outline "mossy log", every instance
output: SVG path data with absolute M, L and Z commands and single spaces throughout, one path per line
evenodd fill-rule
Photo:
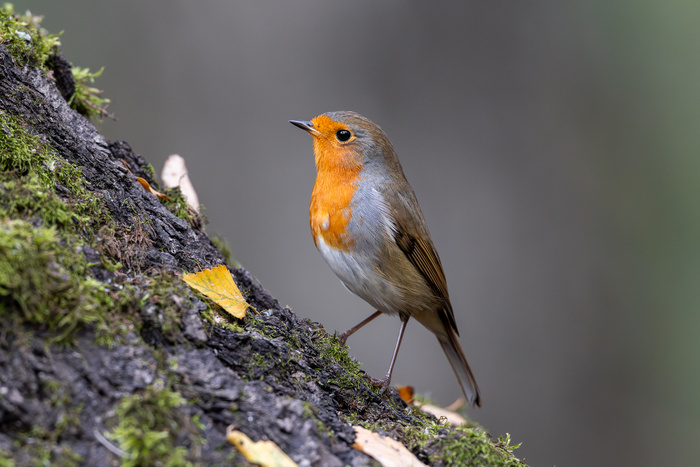
M 25 61 L 0 44 L 0 358 L 0 465 L 50 464 L 55 465 L 249 465 L 226 439 L 226 427 L 233 426 L 254 440 L 271 439 L 300 466 L 378 465 L 374 460 L 352 447 L 355 437 L 352 424 L 362 425 L 398 439 L 421 461 L 430 465 L 522 465 L 506 443 L 494 441 L 479 427 L 450 428 L 402 401 L 393 388 L 382 396 L 365 380 L 357 363 L 348 356 L 346 350 L 318 324 L 300 318 L 277 302 L 246 270 L 230 268 L 251 309 L 241 321 L 226 316 L 217 306 L 192 292 L 178 276 L 227 262 L 203 230 L 201 220 L 171 191 L 171 201 L 161 201 L 138 184 L 136 175 L 158 188 L 152 168 L 123 141 L 107 141 L 86 118 L 68 105 L 76 91 L 69 64 L 54 47 L 46 60 Z

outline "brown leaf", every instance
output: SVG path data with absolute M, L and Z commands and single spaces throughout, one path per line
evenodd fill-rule
M 137 181 L 148 191 L 156 196 L 160 199 L 164 199 L 170 201 L 170 198 L 166 195 L 159 192 L 150 186 L 150 184 L 144 179 L 140 177 L 136 177 Z M 122 162 L 126 169 L 133 175 L 125 161 L 122 158 Z
M 408 404 L 412 404 L 414 395 L 414 388 L 411 386 L 397 386 L 397 389 L 400 397 Z

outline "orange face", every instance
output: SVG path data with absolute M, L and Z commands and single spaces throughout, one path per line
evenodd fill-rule
M 349 138 L 343 142 L 347 128 L 342 122 L 337 122 L 322 114 L 312 120 L 314 131 L 309 131 L 314 139 L 314 152 L 317 171 L 317 176 L 311 199 L 310 212 L 310 226 L 317 246 L 320 237 L 330 247 L 345 251 L 352 245 L 352 240 L 345 235 L 347 226 L 353 216 L 350 205 L 362 167 L 361 159 L 352 146 L 353 135 L 349 132 Z
M 354 166 L 361 165 L 361 158 L 354 151 L 351 144 L 354 138 L 355 138 L 344 123 L 335 121 L 325 115 L 320 115 L 311 121 L 315 132 L 310 132 L 314 139 L 314 148 L 315 160 L 317 168 L 328 168 L 335 166 L 340 169 L 345 168 L 351 170 Z M 343 141 L 338 138 L 345 130 L 350 137 Z

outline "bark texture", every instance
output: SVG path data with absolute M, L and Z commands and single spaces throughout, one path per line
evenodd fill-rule
M 385 424 L 386 432 L 402 440 L 409 428 L 420 428 L 426 419 L 415 415 L 391 388 L 386 396 L 377 395 L 359 375 L 348 368 L 346 355 L 339 360 L 337 344 L 319 324 L 298 318 L 290 309 L 282 307 L 245 269 L 230 269 L 247 302 L 261 312 L 257 315 L 250 310 L 244 320 L 218 325 L 201 318 L 212 310 L 175 277 L 183 271 L 197 271 L 226 262 L 195 218 L 189 222 L 178 217 L 136 181 L 138 175 L 155 186 L 145 160 L 122 141 L 107 141 L 88 120 L 70 108 L 67 102 L 75 89 L 67 62 L 60 56 L 52 57 L 53 77 L 40 68 L 19 65 L 5 47 L 0 44 L 0 108 L 4 116 L 23 122 L 25 129 L 51 148 L 57 158 L 81 168 L 80 184 L 91 192 L 110 221 L 87 229 L 77 221 L 71 247 L 87 259 L 90 277 L 115 296 L 128 287 L 132 298 L 106 311 L 109 326 L 115 323 L 124 331 L 105 344 L 97 325 L 80 325 L 69 343 L 54 344 L 49 326 L 23 319 L 23 306 L 9 294 L 0 294 L 0 452 L 20 466 L 40 461 L 62 465 L 147 465 L 125 453 L 116 434 L 129 415 L 124 403 L 136 399 L 135 405 L 148 412 L 162 401 L 163 391 L 179 394 L 185 402 L 168 405 L 167 418 L 150 431 L 166 433 L 173 445 L 185 448 L 184 460 L 204 465 L 249 464 L 225 439 L 226 428 L 232 425 L 255 440 L 271 439 L 299 465 L 318 466 L 373 465 L 377 462 L 352 447 L 355 435 L 348 420 Z M 427 463 L 441 449 L 439 441 L 454 436 L 447 427 L 435 434 L 435 440 L 411 447 L 420 460 Z M 28 210 L 16 215 L 37 228 L 51 226 Z M 69 198 L 68 188 L 54 184 L 52 197 Z M 13 202 L 0 182 L 0 198 L 6 207 Z M 141 440 L 147 440 L 149 428 L 144 425 Z M 4 129 L 3 138 L 15 137 L 10 130 Z M 63 232 L 70 230 L 70 224 L 61 226 Z

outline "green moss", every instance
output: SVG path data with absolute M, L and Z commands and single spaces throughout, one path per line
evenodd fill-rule
M 1 449 L 0 450 L 0 467 L 15 467 L 15 463 L 11 455 L 7 452 Z
M 75 82 L 75 92 L 68 101 L 69 105 L 81 114 L 89 118 L 97 117 L 102 118 L 106 117 L 115 118 L 107 112 L 106 107 L 110 103 L 110 99 L 101 97 L 103 91 L 89 85 L 98 77 L 102 74 L 104 68 L 92 74 L 88 68 L 73 67 L 71 69 Z
M 21 461 L 21 465 L 43 466 L 47 465 L 67 467 L 75 467 L 82 464 L 83 459 L 80 455 L 73 451 L 71 447 L 60 443 L 63 434 L 70 424 L 74 430 L 79 431 L 80 425 L 77 415 L 70 409 L 62 414 L 55 427 L 49 430 L 36 426 L 32 426 L 26 431 L 17 433 L 19 437 L 13 443 L 23 453 L 18 456 Z M 3 460 L 3 454 L 0 450 L 0 467 L 7 465 L 15 465 L 15 460 L 9 452 Z M 69 423 L 65 422 L 66 418 L 72 419 Z
M 69 343 L 78 329 L 89 324 L 94 326 L 98 332 L 98 341 L 108 342 L 121 331 L 117 330 L 118 319 L 108 315 L 134 306 L 137 297 L 132 286 L 122 288 L 101 283 L 89 277 L 88 270 L 89 266 L 81 252 L 83 242 L 93 240 L 100 225 L 109 223 L 110 217 L 103 205 L 100 196 L 86 188 L 79 168 L 56 157 L 52 148 L 27 130 L 23 124 L 0 110 L 0 312 L 16 323 L 27 322 L 41 325 L 52 330 L 52 342 Z M 83 238 L 77 239 L 75 232 Z
M 119 310 L 135 300 L 128 289 L 117 290 L 88 277 L 88 264 L 80 250 L 83 242 L 74 236 L 76 231 L 86 240 L 94 239 L 96 227 L 109 221 L 109 216 L 102 205 L 100 196 L 86 188 L 79 168 L 56 157 L 51 147 L 29 132 L 19 121 L 0 110 L 0 230 L 0 312 L 14 320 L 40 324 L 54 331 L 53 342 L 69 343 L 79 327 L 92 323 L 97 329 L 100 339 L 108 334 L 108 312 Z
M 144 167 L 141 168 L 145 171 L 146 175 L 147 173 L 148 178 L 152 180 L 155 179 L 155 170 L 151 163 L 149 163 Z
M 23 453 L 26 458 L 31 459 L 31 463 L 24 462 L 19 465 L 28 465 L 38 467 L 49 466 L 72 467 L 77 467 L 83 464 L 83 460 L 81 456 L 72 450 L 69 446 L 57 445 L 57 440 L 52 437 L 50 433 L 44 431 L 39 429 L 33 429 L 26 437 L 26 443 L 21 443 Z
M 204 222 L 198 213 L 188 205 L 179 187 L 166 189 L 164 194 L 169 198 L 162 200 L 163 204 L 177 217 L 187 222 L 192 228 L 203 228 Z
M 96 330 L 98 343 L 109 344 L 115 336 L 123 334 L 126 329 L 121 324 L 120 315 L 126 315 L 125 310 L 136 308 L 138 302 L 134 288 L 129 286 L 125 287 L 110 286 L 89 277 L 87 261 L 80 251 L 80 243 L 58 238 L 56 228 L 35 227 L 24 220 L 7 220 L 0 224 L 0 314 L 17 324 L 27 322 L 51 329 L 51 342 L 67 344 L 71 343 L 77 330 L 91 324 Z
M 8 49 L 18 63 L 23 66 L 27 65 L 43 67 L 50 54 L 55 53 L 60 44 L 59 35 L 50 34 L 40 26 L 43 17 L 35 16 L 28 12 L 24 15 L 16 15 L 12 4 L 6 2 L 0 10 L 0 33 L 2 37 L 2 42 Z
M 144 389 L 143 393 L 124 397 L 117 406 L 116 411 L 117 424 L 107 436 L 117 442 L 119 446 L 127 455 L 122 462 L 122 467 L 159 465 L 170 466 L 187 466 L 192 464 L 188 458 L 188 447 L 179 445 L 176 437 L 188 434 L 188 438 L 199 444 L 203 443 L 200 431 L 200 426 L 197 418 L 186 416 L 180 409 L 187 402 L 179 393 L 167 387 L 161 379 Z
M 171 343 L 176 343 L 180 330 L 181 319 L 182 311 L 181 300 L 188 300 L 185 298 L 190 294 L 188 287 L 175 275 L 166 271 L 164 271 L 159 274 L 148 277 L 142 285 L 146 292 L 140 304 L 139 308 L 144 309 L 148 303 L 152 303 L 153 318 L 163 336 Z M 172 297 L 184 297 L 175 299 Z
M 236 319 L 229 314 L 220 310 L 222 309 L 207 299 L 203 301 L 208 305 L 206 310 L 200 312 L 200 316 L 207 322 L 212 325 L 224 328 L 237 333 L 245 332 L 245 329 L 240 325 Z
M 60 241 L 54 228 L 37 228 L 22 220 L 11 220 L 0 225 L 0 313 L 13 320 L 20 320 L 45 326 L 53 331 L 51 339 L 56 342 L 69 342 L 80 325 L 95 324 L 102 331 L 106 326 L 106 314 L 102 306 L 102 284 L 92 279 L 83 277 L 87 274 L 85 260 L 82 255 Z
M 519 446 L 510 446 L 500 440 L 495 444 L 486 431 L 476 428 L 458 427 L 448 430 L 446 436 L 440 436 L 430 441 L 430 444 L 443 454 L 430 456 L 430 462 L 440 461 L 445 465 L 481 466 L 486 465 L 496 467 L 515 467 L 526 466 L 520 460 L 514 457 L 513 452 Z M 511 440 L 508 435 L 508 442 Z
M 315 342 L 321 354 L 322 358 L 330 361 L 330 362 L 339 364 L 345 371 L 340 373 L 340 376 L 336 379 L 329 380 L 329 383 L 336 384 L 341 387 L 356 390 L 361 385 L 365 384 L 366 380 L 365 375 L 360 371 L 361 364 L 359 363 L 348 354 L 348 347 L 340 343 L 338 337 L 327 335 L 317 338 Z M 373 387 L 370 383 L 369 387 L 378 394 L 381 389 Z
M 273 361 L 269 355 L 263 356 L 259 354 L 252 354 L 248 362 L 248 381 L 258 380 L 262 380 L 268 372 L 269 368 L 273 365 Z
M 275 327 L 269 324 L 255 314 L 251 313 L 246 313 L 246 316 L 241 320 L 241 324 L 249 331 L 254 330 L 266 338 L 272 340 L 280 337 L 279 331 Z M 245 298 L 247 291 L 241 291 Z
M 23 66 L 35 66 L 47 72 L 46 62 L 50 55 L 57 54 L 60 43 L 59 34 L 50 34 L 40 26 L 43 16 L 32 15 L 28 10 L 24 15 L 15 14 L 13 4 L 5 3 L 0 10 L 0 39 L 18 63 Z M 71 107 L 88 118 L 97 117 L 102 118 L 106 116 L 114 118 L 106 111 L 106 107 L 110 100 L 101 96 L 102 91 L 89 85 L 102 74 L 102 69 L 92 74 L 88 68 L 73 67 L 72 72 L 75 83 L 75 92 L 68 101 Z
M 109 222 L 109 216 L 102 207 L 99 194 L 89 191 L 84 185 L 80 168 L 56 157 L 52 148 L 37 136 L 30 133 L 22 123 L 0 110 L 0 218 L 22 217 L 28 219 L 39 217 L 46 223 L 72 232 L 77 231 L 87 237 L 92 235 L 96 226 Z
M 428 415 L 415 406 L 410 406 L 407 411 L 415 418 L 411 425 L 396 422 L 382 421 L 371 423 L 358 416 L 345 417 L 344 420 L 354 425 L 360 425 L 372 431 L 382 431 L 397 439 L 411 451 L 428 458 L 419 459 L 432 465 L 458 466 L 526 467 L 525 463 L 516 458 L 512 452 L 521 445 L 510 446 L 510 435 L 494 441 L 489 434 L 480 427 L 474 426 L 450 427 L 441 423 L 433 417 Z

